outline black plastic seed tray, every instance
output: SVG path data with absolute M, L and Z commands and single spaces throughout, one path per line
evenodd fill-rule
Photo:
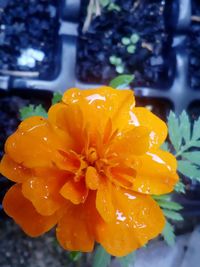
M 194 89 L 194 79 L 190 77 L 194 74 L 199 78 L 197 66 L 194 72 L 195 64 L 191 65 L 191 61 L 197 64 L 198 59 L 190 60 L 191 51 L 192 38 L 194 35 L 191 30 L 191 25 L 192 3 L 194 2 L 200 5 L 198 1 L 190 0 L 171 0 L 162 2 L 167 2 L 165 16 L 165 25 L 168 39 L 167 44 L 169 48 L 166 52 L 167 73 L 161 82 L 152 84 L 155 86 L 136 86 L 133 84 L 136 96 L 142 101 L 147 102 L 149 98 L 154 100 L 161 99 L 166 100 L 169 104 L 169 108 L 173 108 L 177 113 L 183 109 L 187 109 L 191 106 L 193 102 L 200 99 L 200 92 L 197 84 Z M 67 88 L 74 86 L 83 88 L 95 87 L 102 83 L 101 79 L 95 83 L 81 81 L 78 76 L 79 63 L 77 59 L 81 52 L 80 39 L 79 37 L 81 32 L 80 25 L 84 18 L 81 6 L 81 0 L 67 0 L 61 1 L 58 9 L 59 21 L 59 30 L 54 41 L 57 45 L 57 49 L 54 54 L 54 61 L 51 67 L 55 70 L 53 78 L 50 74 L 43 78 L 20 77 L 15 75 L 4 75 L 0 76 L 0 88 L 5 90 L 14 89 L 40 89 L 50 91 L 63 91 Z M 193 50 L 198 51 L 198 42 Z M 101 40 L 99 40 L 100 47 L 97 50 L 101 50 Z M 82 62 L 87 66 L 88 62 Z M 91 54 L 90 60 L 93 59 Z M 112 46 L 108 49 L 112 49 Z M 113 76 L 117 74 L 115 72 Z M 195 14 L 194 16 L 199 17 Z
M 198 35 L 198 29 L 200 25 L 199 19 L 200 1 L 196 0 L 157 0 L 158 3 L 162 3 L 165 15 L 163 29 L 167 37 L 166 43 L 168 47 L 164 54 L 164 64 L 167 71 L 162 81 L 149 86 L 134 86 L 134 89 L 138 105 L 150 106 L 148 107 L 165 120 L 170 109 L 174 109 L 178 114 L 184 109 L 188 110 L 192 118 L 197 118 L 200 114 L 200 57 L 198 53 L 200 54 L 200 38 Z M 8 92 L 9 97 L 15 95 L 16 90 L 18 95 L 23 94 L 25 90 L 27 95 L 32 95 L 32 89 L 37 90 L 37 94 L 49 91 L 63 91 L 67 88 L 73 87 L 86 88 L 96 87 L 103 83 L 101 79 L 91 82 L 89 76 L 87 82 L 82 82 L 77 74 L 80 69 L 78 58 L 81 51 L 80 38 L 84 40 L 84 36 L 81 32 L 81 25 L 83 24 L 84 16 L 83 6 L 87 0 L 60 0 L 55 10 L 56 14 L 55 20 L 58 27 L 51 42 L 56 44 L 53 51 L 51 64 L 48 70 L 41 75 L 40 70 L 38 76 L 34 78 L 34 72 L 42 69 L 42 67 L 27 71 L 27 70 L 20 71 L 25 73 L 0 74 L 0 87 L 1 91 Z M 96 52 L 94 48 L 93 54 L 101 50 L 101 39 L 99 35 L 99 45 Z M 0 17 L 0 46 L 2 30 Z M 1 0 L 0 2 L 5 4 L 11 0 Z M 195 184 L 195 191 L 199 192 L 198 188 Z M 149 0 L 141 0 L 143 2 L 152 2 Z M 195 208 L 199 200 L 195 200 Z M 117 21 L 113 20 L 113 27 Z M 27 4 L 30 1 L 23 1 Z M 112 50 L 112 45 L 108 48 Z M 0 188 L 2 186 L 0 178 Z M 112 15 L 117 18 L 116 14 Z M 120 1 L 123 3 L 128 1 Z M 88 64 L 87 60 L 84 64 Z M 91 54 L 91 61 L 93 55 Z M 0 105 L 0 112 L 2 108 Z

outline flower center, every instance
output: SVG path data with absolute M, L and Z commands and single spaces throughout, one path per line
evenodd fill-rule
M 94 165 L 94 163 L 98 160 L 98 156 L 97 152 L 95 148 L 91 147 L 90 149 L 89 147 L 87 158 L 87 160 L 90 165 Z

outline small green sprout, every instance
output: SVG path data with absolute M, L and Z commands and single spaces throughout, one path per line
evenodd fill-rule
M 115 69 L 117 73 L 122 74 L 124 71 L 124 65 L 121 58 L 114 55 L 110 56 L 109 60 L 111 64 L 115 66 Z
M 109 11 L 117 11 L 117 12 L 121 11 L 121 10 L 120 6 L 112 2 L 112 0 L 101 0 L 99 1 L 101 6 L 104 8 L 105 8 Z
M 135 34 L 132 34 L 130 39 L 132 43 L 132 44 L 136 44 L 139 40 L 140 38 L 138 34 L 134 33 Z
M 135 34 L 132 34 L 130 38 L 128 37 L 124 37 L 121 39 L 121 43 L 125 46 L 127 46 L 127 48 L 126 48 L 128 53 L 133 54 L 135 53 L 136 49 L 136 45 L 140 38 L 138 34 L 137 33 L 133 33 Z
M 122 63 L 122 59 L 121 58 L 114 55 L 109 58 L 111 64 L 116 66 L 121 64 Z
M 103 7 L 107 7 L 110 3 L 112 1 L 108 0 L 100 0 L 100 5 Z
M 118 6 L 118 5 L 114 3 L 110 3 L 107 9 L 110 11 L 115 11 L 120 12 L 121 10 L 120 6 Z
M 122 74 L 124 71 L 124 65 L 119 65 L 117 66 L 116 67 L 116 72 L 120 74 Z
M 127 52 L 131 54 L 134 54 L 136 49 L 136 46 L 134 45 L 129 45 L 127 48 Z
M 126 37 L 123 37 L 121 41 L 124 46 L 125 44 L 125 46 L 130 44 L 131 42 L 130 38 Z

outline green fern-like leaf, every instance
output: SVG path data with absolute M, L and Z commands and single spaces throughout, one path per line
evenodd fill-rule
M 94 256 L 92 267 L 108 267 L 111 261 L 111 255 L 106 252 L 103 247 L 99 245 L 96 250 Z
M 166 218 L 167 216 L 167 218 L 172 220 L 175 221 L 183 221 L 183 218 L 181 214 L 175 211 L 166 209 L 163 209 L 163 212 Z
M 171 111 L 168 118 L 169 138 L 176 152 L 175 155 L 178 160 L 178 171 L 182 174 L 193 180 L 200 181 L 200 151 L 193 151 L 195 147 L 195 149 L 200 148 L 200 118 L 194 122 L 193 128 L 189 118 L 189 117 L 185 111 L 178 117 Z M 184 187 L 182 183 L 179 183 L 176 187 L 176 191 L 180 192 L 184 192 Z
M 129 255 L 122 257 L 118 257 L 118 259 L 120 263 L 121 267 L 128 267 L 133 266 L 133 265 L 135 261 L 135 252 L 131 253 Z
M 175 192 L 180 193 L 186 194 L 185 193 L 185 184 L 184 186 L 183 182 L 179 181 L 175 186 L 175 190 L 174 188 Z
M 180 128 L 179 121 L 175 114 L 171 111 L 170 112 L 168 119 L 168 123 L 169 137 L 171 142 L 173 146 L 176 151 L 177 152 L 178 152 L 181 145 L 182 136 Z
M 40 116 L 46 118 L 48 117 L 46 116 L 48 116 L 46 111 L 43 107 L 42 105 L 34 106 L 35 105 L 31 105 L 21 108 L 19 112 L 20 112 L 20 119 L 23 120 L 33 116 Z
M 53 105 L 61 101 L 62 99 L 62 94 L 59 92 L 54 92 L 52 100 L 52 105 Z
M 162 233 L 162 235 L 164 239 L 169 246 L 173 246 L 175 243 L 175 238 L 174 229 L 172 225 L 167 221 L 166 222 L 165 227 Z

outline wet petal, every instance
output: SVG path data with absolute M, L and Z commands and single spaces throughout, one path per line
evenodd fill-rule
M 94 244 L 94 237 L 91 231 L 90 232 L 90 228 L 89 224 L 91 223 L 90 218 L 86 212 L 84 205 L 76 205 L 76 206 L 71 204 L 66 208 L 66 212 L 62 219 L 59 221 L 58 226 L 56 230 L 57 234 L 57 238 L 61 246 L 65 249 L 71 251 L 75 251 L 90 252 L 93 250 Z
M 48 231 L 57 223 L 58 219 L 59 219 L 58 214 L 55 214 L 51 216 L 43 216 L 37 213 L 37 212 L 31 203 L 31 202 L 26 199 L 22 194 L 21 189 L 21 185 L 17 184 L 17 185 L 12 186 L 6 194 L 3 201 L 3 207 L 6 213 L 15 220 L 16 223 L 22 228 L 24 232 L 30 236 L 35 237 L 39 236 Z
M 32 176 L 32 170 L 24 167 L 24 166 L 15 162 L 6 154 L 5 154 L 2 159 L 0 165 L 0 173 L 12 181 L 19 183 L 21 183 L 27 180 L 28 179 Z
M 60 103 L 51 107 L 48 113 L 49 119 L 51 123 L 57 125 L 57 127 L 65 132 L 66 136 L 71 144 L 72 149 L 76 151 L 76 152 L 80 152 L 83 147 L 84 143 L 83 133 L 84 129 L 84 124 L 82 110 L 80 109 L 81 105 L 78 104 L 80 103 L 75 103 L 70 105 L 66 105 L 62 103 Z
M 112 196 L 113 187 L 110 182 L 106 179 L 102 177 L 101 180 L 100 184 L 97 191 L 96 198 L 96 206 L 97 210 L 102 218 L 107 222 L 109 222 L 113 221 L 115 213 L 113 205 L 113 201 Z
M 109 179 L 115 184 L 120 186 L 124 188 L 129 188 L 129 189 L 133 188 L 133 185 L 135 180 L 136 174 L 136 170 L 133 168 L 125 166 L 119 166 L 121 165 L 113 167 L 108 167 L 106 171 L 106 174 Z
M 5 147 L 6 153 L 16 162 L 22 164 L 27 167 L 52 166 L 53 157 L 55 154 L 56 149 L 63 145 L 59 143 L 59 140 L 55 134 L 51 126 L 45 118 L 39 117 L 32 117 L 23 121 L 19 126 L 17 131 L 7 139 Z
M 111 222 L 98 224 L 97 229 L 97 239 L 100 244 L 105 248 L 107 252 L 114 256 L 124 256 L 128 254 L 147 243 L 150 239 L 155 238 L 158 234 L 162 232 L 165 224 L 165 220 L 161 210 L 155 201 L 151 197 L 143 195 L 129 191 L 122 190 L 115 187 L 113 190 L 113 197 L 112 195 L 115 211 L 115 220 Z
M 22 192 L 25 197 L 32 202 L 33 205 L 39 214 L 46 216 L 49 216 L 53 214 L 58 210 L 64 205 L 65 201 L 61 196 L 59 193 L 60 188 L 62 187 L 66 180 L 61 177 L 43 176 L 45 177 L 33 177 L 24 182 L 22 186 Z
M 167 152 L 160 150 L 153 150 L 138 158 L 140 163 L 138 166 L 136 180 L 135 178 L 133 189 L 139 192 L 147 194 L 165 194 L 171 192 L 178 180 L 178 176 L 176 172 L 177 168 L 177 163 L 175 157 L 171 154 Z
M 105 144 L 109 141 L 112 134 L 112 122 L 110 118 L 109 118 L 107 122 L 104 130 L 103 143 L 104 144 Z
M 133 96 L 133 91 L 129 90 L 117 90 L 107 86 L 98 88 L 86 90 L 80 90 L 76 88 L 71 89 L 65 92 L 63 98 L 63 102 L 68 105 L 77 104 L 81 105 L 81 109 L 83 113 L 85 121 L 90 125 L 94 125 L 94 128 L 98 127 L 102 135 L 103 134 L 107 122 L 110 117 L 113 124 L 113 130 L 126 128 L 129 126 L 129 122 L 131 118 L 130 115 L 130 110 L 134 107 L 135 103 L 134 94 Z
M 139 155 L 143 154 L 148 150 L 150 145 L 149 138 L 149 132 L 147 128 L 142 126 L 138 126 L 140 127 L 135 127 L 131 130 L 124 132 L 120 135 L 114 138 L 114 140 L 110 147 L 111 153 L 114 152 L 118 154 L 119 156 L 124 155 L 125 157 L 129 156 L 132 157 L 132 155 Z
M 58 153 L 57 157 L 55 161 L 56 165 L 60 168 L 59 169 L 68 171 L 74 173 L 78 174 L 79 171 L 81 175 L 81 173 L 82 169 L 86 167 L 86 163 L 82 160 L 81 156 L 76 153 L 72 151 L 65 151 L 59 150 Z
M 88 189 L 87 189 L 84 181 L 82 180 L 78 182 L 76 182 L 72 180 L 70 180 L 61 188 L 60 193 L 65 199 L 70 200 L 73 204 L 77 204 L 84 203 L 87 197 L 88 193 Z
M 131 118 L 132 116 L 132 123 L 136 126 L 143 126 L 147 128 L 150 132 L 150 135 L 151 147 L 159 147 L 165 140 L 167 136 L 167 127 L 165 123 L 155 115 L 147 109 L 146 108 L 138 107 L 137 107 L 132 109 Z

